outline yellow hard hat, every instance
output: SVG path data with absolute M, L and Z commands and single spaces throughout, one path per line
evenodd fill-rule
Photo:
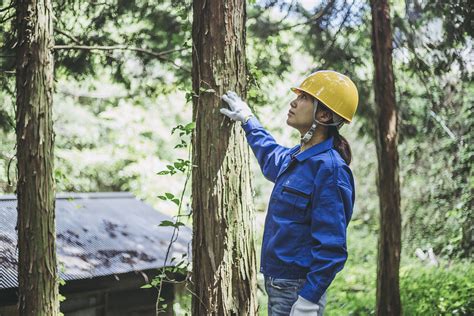
M 354 83 L 346 76 L 337 72 L 328 70 L 322 70 L 313 73 L 303 80 L 300 86 L 291 88 L 292 91 L 298 94 L 302 91 L 307 93 L 320 101 L 331 110 L 350 123 L 356 111 L 358 103 L 358 92 Z

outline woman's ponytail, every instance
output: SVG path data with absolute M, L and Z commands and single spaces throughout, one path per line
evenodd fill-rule
M 352 155 L 350 146 L 347 140 L 341 135 L 340 135 L 338 130 L 336 126 L 330 126 L 328 131 L 330 137 L 334 137 L 334 146 L 335 148 L 341 156 L 348 166 L 349 165 L 350 165 L 352 159 Z

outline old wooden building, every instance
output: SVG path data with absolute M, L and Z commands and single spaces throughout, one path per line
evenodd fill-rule
M 174 228 L 157 226 L 164 220 L 172 220 L 169 216 L 165 216 L 128 193 L 94 193 L 76 194 L 58 194 L 56 200 L 56 235 L 59 275 L 66 283 L 60 287 L 60 293 L 66 298 L 61 304 L 61 310 L 66 316 L 127 315 L 155 315 L 155 306 L 157 299 L 157 292 L 156 288 L 144 289 L 140 288 L 156 276 L 164 265 L 164 260 Z M 16 198 L 13 194 L 0 196 L 0 316 L 18 315 L 16 303 L 18 298 L 17 265 L 18 256 L 16 223 L 17 219 Z M 189 258 L 191 254 L 191 230 L 186 227 L 180 227 L 177 238 L 172 247 L 166 265 L 170 266 L 170 258 Z M 172 303 L 176 293 L 182 291 L 182 284 L 165 283 L 162 294 L 168 304 L 167 312 L 163 315 L 172 315 Z M 177 280 L 184 279 L 186 275 L 176 275 Z

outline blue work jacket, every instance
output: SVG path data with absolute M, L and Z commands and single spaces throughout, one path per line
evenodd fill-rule
M 258 161 L 265 178 L 275 183 L 271 196 L 265 221 L 260 271 L 265 275 L 277 278 L 298 279 L 307 279 L 298 294 L 316 304 L 347 260 L 346 229 L 351 218 L 355 198 L 352 171 L 334 148 L 332 137 L 299 153 L 300 145 L 290 148 L 279 145 L 275 140 L 262 126 L 256 118 L 252 117 L 243 126 L 249 144 Z

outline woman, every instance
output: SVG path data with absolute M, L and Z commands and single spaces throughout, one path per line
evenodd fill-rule
M 223 95 L 222 99 L 229 105 L 230 109 L 221 108 L 221 113 L 236 121 L 241 121 L 248 141 L 258 161 L 264 176 L 275 184 L 270 199 L 264 230 L 260 271 L 265 275 L 265 286 L 268 296 L 268 314 L 273 316 L 286 315 L 322 315 L 326 301 L 326 291 L 337 273 L 342 269 L 347 259 L 346 240 L 346 229 L 352 215 L 354 200 L 354 183 L 352 173 L 348 166 L 351 161 L 351 152 L 349 144 L 339 133 L 338 129 L 345 123 L 350 123 L 356 110 L 358 101 L 358 93 L 354 84 L 348 77 L 333 71 L 318 71 L 307 77 L 300 86 L 291 90 L 297 94 L 297 98 L 291 102 L 286 123 L 301 133 L 301 144 L 289 149 L 277 144 L 273 137 L 265 130 L 253 115 L 248 105 L 233 92 Z

